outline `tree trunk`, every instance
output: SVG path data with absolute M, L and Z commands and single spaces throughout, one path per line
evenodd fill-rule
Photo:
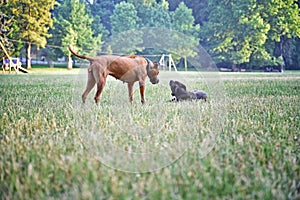
M 187 71 L 187 59 L 185 55 L 184 57 L 184 63 L 185 71 Z
M 72 62 L 71 53 L 69 53 L 67 67 L 67 69 L 71 70 L 72 68 Z
M 53 60 L 51 58 L 49 61 L 50 68 L 54 68 Z
M 289 49 L 287 43 L 287 38 L 285 36 L 281 36 L 279 42 L 275 42 L 275 49 L 274 54 L 276 58 L 280 58 L 279 71 L 283 73 L 285 69 L 285 66 L 288 66 L 289 62 L 288 55 L 290 52 L 288 52 L 293 50 L 291 49 Z
M 283 56 L 280 58 L 282 59 L 280 64 L 280 68 L 279 70 L 282 74 L 284 71 L 284 67 L 286 62 Z
M 29 42 L 27 43 L 26 52 L 26 67 L 27 69 L 31 69 L 31 43 Z

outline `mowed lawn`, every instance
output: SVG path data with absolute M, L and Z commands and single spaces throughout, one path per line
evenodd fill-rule
M 160 72 L 160 84 L 152 85 L 147 79 L 146 92 L 146 105 L 141 105 L 137 83 L 135 87 L 133 105 L 128 102 L 127 85 L 110 77 L 102 93 L 100 106 L 96 106 L 93 101 L 94 90 L 88 97 L 85 105 L 81 105 L 81 95 L 85 87 L 86 71 L 78 69 L 74 71 L 53 71 L 49 74 L 44 74 L 42 70 L 30 74 L 14 75 L 0 75 L 0 199 L 173 199 L 296 199 L 300 197 L 300 72 L 270 73 L 169 72 Z M 180 81 L 186 84 L 188 90 L 201 89 L 208 93 L 208 101 L 171 102 L 171 93 L 168 83 L 171 79 Z

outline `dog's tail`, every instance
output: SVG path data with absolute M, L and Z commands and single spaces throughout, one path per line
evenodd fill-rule
M 71 45 L 69 45 L 68 48 L 70 52 L 74 55 L 79 58 L 84 59 L 91 61 L 93 60 L 93 57 L 82 55 L 77 54 L 77 53 L 72 50 Z

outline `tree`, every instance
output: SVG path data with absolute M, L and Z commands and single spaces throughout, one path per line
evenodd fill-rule
M 134 5 L 130 3 L 122 2 L 115 6 L 115 9 L 113 14 L 111 17 L 112 34 L 119 33 L 129 30 L 135 29 L 137 28 L 138 20 L 137 12 Z
M 264 47 L 267 37 L 268 32 L 270 29 L 270 25 L 263 19 L 259 10 L 261 8 L 257 8 L 256 1 L 252 0 L 239 0 L 235 1 L 231 0 L 213 0 L 209 2 L 209 20 L 202 29 L 201 36 L 205 39 L 205 43 L 208 47 L 210 52 L 215 58 L 216 62 L 232 62 L 233 69 L 238 64 L 249 62 L 251 57 L 255 54 L 270 61 L 271 57 Z
M 178 59 L 181 57 L 195 57 L 197 54 L 197 48 L 199 44 L 199 36 L 200 26 L 199 24 L 195 24 L 195 20 L 192 14 L 192 10 L 190 9 L 182 2 L 179 5 L 175 10 L 175 11 L 171 13 L 172 19 L 172 29 L 179 32 L 181 34 L 174 34 L 175 32 L 172 35 L 172 40 L 177 42 L 173 45 L 175 45 L 175 47 L 172 51 L 177 52 L 177 55 L 172 56 Z
M 36 0 L 30 0 L 32 1 L 24 0 L 10 0 L 9 7 L 12 16 L 14 16 L 14 19 L 17 24 L 18 28 L 19 28 L 16 34 L 19 38 L 26 41 L 26 61 L 27 59 L 26 65 L 29 70 L 31 67 L 30 55 L 31 51 L 31 45 L 34 44 L 38 47 L 45 47 L 46 43 L 47 43 L 46 39 L 52 36 L 48 32 L 49 28 L 51 28 L 53 24 L 53 21 L 51 17 L 51 11 L 56 3 L 56 0 L 42 0 L 44 1 Z
M 91 13 L 91 17 L 92 15 L 94 19 L 92 27 L 94 31 L 94 34 L 101 33 L 103 34 L 103 39 L 106 39 L 109 35 L 111 31 L 111 27 L 110 16 L 112 16 L 116 4 L 120 3 L 123 0 L 94 0 L 93 4 L 90 4 Z
M 207 8 L 208 4 L 208 0 L 200 0 L 202 1 L 196 0 L 198 1 L 192 0 L 169 0 L 170 8 L 171 11 L 174 11 L 182 1 L 188 8 L 192 9 L 194 18 L 195 18 L 195 22 L 196 24 L 200 24 L 202 26 L 208 19 L 208 12 Z
M 87 14 L 86 5 L 78 0 L 65 0 L 62 5 L 58 8 L 57 15 L 55 18 L 55 26 L 56 32 L 60 35 L 59 42 L 62 47 L 63 45 L 63 50 L 68 56 L 68 69 L 72 68 L 71 54 L 68 50 L 66 46 L 71 45 L 79 52 L 87 51 L 96 53 L 94 49 L 101 49 L 102 40 L 101 42 L 102 33 L 94 36 L 94 33 L 92 29 L 92 24 L 93 20 L 92 17 Z
M 192 36 L 199 37 L 200 25 L 196 24 L 195 26 L 195 20 L 192 13 L 192 9 L 189 9 L 182 1 L 176 9 L 172 14 L 172 26 L 174 27 L 173 29 L 188 35 L 194 35 Z
M 143 50 L 137 47 L 142 43 L 141 34 L 137 29 L 138 27 L 138 19 L 137 12 L 134 5 L 130 3 L 122 2 L 115 6 L 114 12 L 110 19 L 112 28 L 112 35 L 108 44 L 114 52 L 125 54 L 131 54 L 137 52 Z
M 7 8 L 7 3 L 2 2 L 2 0 L 0 2 L 0 41 L 9 54 L 13 53 L 14 49 L 13 47 L 13 43 L 7 39 L 13 30 L 12 26 L 13 24 L 12 18 L 3 13 Z M 4 57 L 6 56 L 4 52 L 0 46 L 1 51 L 0 52 L 0 58 Z
M 165 3 L 163 4 L 155 4 L 151 6 L 145 6 L 147 5 L 141 6 L 139 6 L 138 14 L 137 14 L 140 20 L 139 21 L 139 27 L 157 27 L 169 29 L 171 28 L 171 17 L 166 4 Z
M 139 34 L 138 36 L 139 40 L 139 44 L 136 48 L 139 54 L 161 54 L 166 52 L 165 44 L 167 43 L 168 38 L 163 37 L 171 28 L 171 18 L 170 14 L 168 10 L 168 2 L 164 0 L 158 3 L 154 0 L 147 1 L 145 0 L 129 0 L 135 7 L 137 11 L 138 21 L 137 27 L 139 28 Z
M 282 72 L 284 65 L 287 65 L 292 62 L 292 52 L 296 50 L 293 45 L 293 38 L 300 38 L 300 17 L 299 2 L 291 0 L 270 0 L 268 1 L 262 1 L 258 3 L 261 7 L 262 17 L 269 22 L 271 28 L 268 35 L 271 40 L 275 43 L 274 55 L 278 58 L 282 57 L 285 64 L 280 66 Z
M 127 0 L 127 2 L 133 4 L 138 11 L 140 8 L 141 7 L 145 7 L 143 6 L 150 7 L 151 7 L 157 4 L 156 0 Z
M 293 44 L 295 48 L 295 51 L 293 53 L 292 60 L 292 64 L 290 67 L 289 65 L 290 69 L 296 69 L 300 70 L 300 56 L 299 58 L 300 52 L 300 38 L 296 38 L 295 40 L 294 38 Z
M 299 9 L 296 1 L 274 0 L 259 1 L 253 0 L 211 0 L 208 5 L 209 13 L 208 21 L 203 27 L 201 36 L 204 38 L 204 44 L 216 58 L 217 62 L 228 61 L 232 62 L 233 68 L 237 64 L 242 64 L 249 63 L 262 66 L 267 65 L 277 65 L 283 57 L 285 63 L 288 56 L 287 52 L 293 51 L 290 38 L 295 37 L 299 37 L 300 31 L 299 22 Z

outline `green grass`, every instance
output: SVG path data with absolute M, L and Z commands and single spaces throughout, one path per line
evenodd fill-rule
M 137 84 L 134 93 L 134 101 L 132 105 L 128 104 L 127 85 L 110 77 L 101 97 L 101 106 L 95 106 L 93 100 L 94 90 L 88 97 L 86 105 L 82 105 L 80 97 L 85 87 L 86 70 L 41 69 L 37 70 L 33 69 L 31 74 L 7 75 L 0 75 L 0 199 L 41 199 L 48 198 L 77 199 L 254 199 L 299 199 L 300 167 L 300 72 L 272 73 L 244 73 L 182 72 L 178 73 L 160 72 L 160 85 L 152 85 L 147 79 L 146 92 L 147 105 L 141 106 Z M 171 99 L 168 83 L 170 79 L 182 80 L 189 89 L 202 89 L 208 92 L 209 101 L 171 103 L 166 101 Z

